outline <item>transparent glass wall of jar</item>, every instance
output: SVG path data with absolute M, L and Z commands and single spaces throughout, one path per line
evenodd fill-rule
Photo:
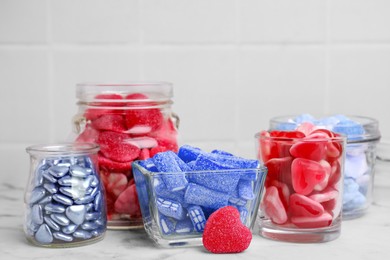
M 24 229 L 27 240 L 35 245 L 45 247 L 69 247 L 85 245 L 101 240 L 104 236 L 107 224 L 103 185 L 98 174 L 97 161 L 97 153 L 99 148 L 96 144 L 86 143 L 81 144 L 69 143 L 41 145 L 30 146 L 26 149 L 30 156 L 30 171 L 29 180 L 25 192 L 25 208 Z
M 100 145 L 100 150 L 98 154 L 98 159 L 100 175 L 104 185 L 106 193 L 108 225 L 108 229 L 120 229 L 139 228 L 143 227 L 143 223 L 131 167 L 133 161 L 146 159 L 152 157 L 155 153 L 171 150 L 176 152 L 178 148 L 177 137 L 177 132 L 179 120 L 177 115 L 172 110 L 173 85 L 166 82 L 133 82 L 131 83 L 86 83 L 78 84 L 76 90 L 78 113 L 73 118 L 74 130 L 74 141 L 79 142 L 93 142 Z

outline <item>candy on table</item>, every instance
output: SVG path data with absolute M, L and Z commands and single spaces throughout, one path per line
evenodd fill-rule
M 27 208 L 26 231 L 33 241 L 43 245 L 79 242 L 103 235 L 106 228 L 106 215 L 100 180 L 95 176 L 96 172 L 89 157 L 85 156 L 79 156 L 77 157 L 64 157 L 43 159 L 39 162 L 33 182 L 33 188 L 27 202 Z
M 264 131 L 260 134 L 265 137 L 275 137 L 280 139 L 272 139 L 268 138 L 260 139 L 260 146 L 262 159 L 268 168 L 268 173 L 265 184 L 266 190 L 262 204 L 263 211 L 270 219 L 274 223 L 280 225 L 290 225 L 302 228 L 316 228 L 325 227 L 331 225 L 334 217 L 338 216 L 340 212 L 338 210 L 341 206 L 336 207 L 338 195 L 341 188 L 337 176 L 341 175 L 339 163 L 338 161 L 342 159 L 342 148 L 336 140 L 326 142 L 324 138 L 336 137 L 336 134 L 327 130 L 318 130 L 307 124 L 301 131 Z M 288 136 L 296 139 L 283 139 Z
M 227 206 L 217 210 L 213 213 L 211 215 L 207 221 L 205 226 L 202 239 L 204 247 L 210 252 L 219 254 L 226 253 L 238 253 L 244 251 L 249 247 L 252 239 L 252 234 L 249 228 L 242 224 L 240 220 L 240 214 L 236 207 Z
M 247 204 L 255 199 L 254 188 L 254 182 L 256 178 L 256 170 L 259 166 L 259 161 L 241 158 L 221 150 L 215 150 L 209 153 L 198 148 L 187 145 L 182 145 L 177 154 L 171 151 L 162 152 L 149 159 L 138 162 L 144 168 L 153 172 L 157 172 L 161 174 L 153 174 L 151 182 L 158 212 L 161 216 L 159 222 L 163 235 L 202 233 L 207 219 L 217 209 L 230 205 L 238 209 L 242 222 L 246 224 L 248 216 Z M 240 174 L 237 170 L 243 169 L 248 169 L 248 173 Z
M 371 176 L 371 171 L 367 164 L 368 159 L 366 157 L 364 145 L 352 145 L 347 147 L 345 161 L 345 177 L 349 178 L 348 183 L 354 182 L 355 184 L 359 186 L 359 190 L 351 192 L 349 188 L 345 186 L 343 194 L 343 211 L 350 211 L 364 207 L 367 203 L 367 192 L 369 188 Z M 346 135 L 348 141 L 359 141 L 365 133 L 365 129 L 361 124 L 350 119 L 344 115 L 338 115 L 330 116 L 318 119 L 308 114 L 303 114 L 278 125 L 275 130 L 299 130 L 299 128 L 302 124 L 307 123 L 312 124 L 313 127 L 319 129 L 324 128 L 334 132 Z
M 124 217 L 125 219 L 134 218 L 139 218 L 141 214 L 138 201 L 134 196 L 135 188 L 131 191 L 125 187 L 131 187 L 130 183 L 133 179 L 131 172 L 131 165 L 134 160 L 145 160 L 153 156 L 157 153 L 170 150 L 177 151 L 177 131 L 171 118 L 165 118 L 160 108 L 147 108 L 155 104 L 144 94 L 136 93 L 125 96 L 119 93 L 113 93 L 111 94 L 100 94 L 95 97 L 96 102 L 93 104 L 97 107 L 87 109 L 84 114 L 87 121 L 83 132 L 78 135 L 76 142 L 94 142 L 100 144 L 100 151 L 98 155 L 99 170 L 103 180 L 107 197 L 107 210 L 108 219 L 111 220 Z

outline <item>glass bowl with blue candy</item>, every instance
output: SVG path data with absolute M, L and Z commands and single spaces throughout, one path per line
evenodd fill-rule
M 361 116 L 344 115 L 314 116 L 310 114 L 302 114 L 298 115 L 282 116 L 271 118 L 270 123 L 270 130 L 296 130 L 305 132 L 308 128 L 317 129 L 326 129 L 346 136 L 347 140 L 345 161 L 343 199 L 343 209 L 342 211 L 343 219 L 351 219 L 360 217 L 366 213 L 373 200 L 373 188 L 377 146 L 381 137 L 379 129 L 379 122 L 373 118 Z
M 134 177 L 145 228 L 149 236 L 157 245 L 168 248 L 186 246 L 202 246 L 202 236 L 206 221 L 211 214 L 218 209 L 230 205 L 236 207 L 240 213 L 240 218 L 243 224 L 249 228 L 253 228 L 262 194 L 267 170 L 258 160 L 245 159 L 220 150 L 215 150 L 211 152 L 206 152 L 198 148 L 187 145 L 182 145 L 177 154 L 171 151 L 159 153 L 153 157 L 146 160 L 136 161 L 132 164 Z

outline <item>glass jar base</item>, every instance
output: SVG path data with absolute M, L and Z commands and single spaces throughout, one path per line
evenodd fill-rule
M 356 209 L 348 210 L 343 210 L 342 215 L 343 220 L 350 220 L 358 218 L 363 216 L 367 212 L 367 208 L 360 208 Z
M 139 229 L 143 229 L 144 227 L 143 221 L 141 217 L 140 219 L 124 220 L 112 220 L 107 222 L 107 229 L 112 230 L 120 230 Z
M 30 237 L 27 237 L 28 242 L 36 246 L 50 248 L 66 248 L 83 246 L 93 244 L 100 241 L 104 239 L 105 234 L 103 234 L 101 235 L 90 239 L 74 242 L 65 242 L 61 243 L 61 242 L 46 244 L 39 243 L 34 239 Z
M 284 227 L 280 227 L 279 225 L 274 225 L 271 221 L 267 220 L 262 220 L 259 226 L 259 232 L 262 237 L 274 240 L 289 242 L 300 243 L 315 243 L 326 242 L 334 240 L 340 236 L 340 232 L 341 222 L 335 223 L 334 221 L 333 225 L 325 228 L 317 228 L 309 229 L 311 228 L 304 229 Z

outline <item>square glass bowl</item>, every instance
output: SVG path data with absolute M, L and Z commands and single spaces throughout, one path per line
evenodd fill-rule
M 203 230 L 206 221 L 213 212 L 222 207 L 230 205 L 234 206 L 239 210 L 242 223 L 250 229 L 254 226 L 263 190 L 267 169 L 262 165 L 255 169 L 243 169 L 221 170 L 199 171 L 168 173 L 153 172 L 142 165 L 142 161 L 137 161 L 132 164 L 133 172 L 145 229 L 151 239 L 159 246 L 169 248 L 187 246 L 201 246 Z M 169 191 L 164 183 L 174 182 L 178 178 L 184 178 L 188 181 L 186 188 L 178 191 Z

